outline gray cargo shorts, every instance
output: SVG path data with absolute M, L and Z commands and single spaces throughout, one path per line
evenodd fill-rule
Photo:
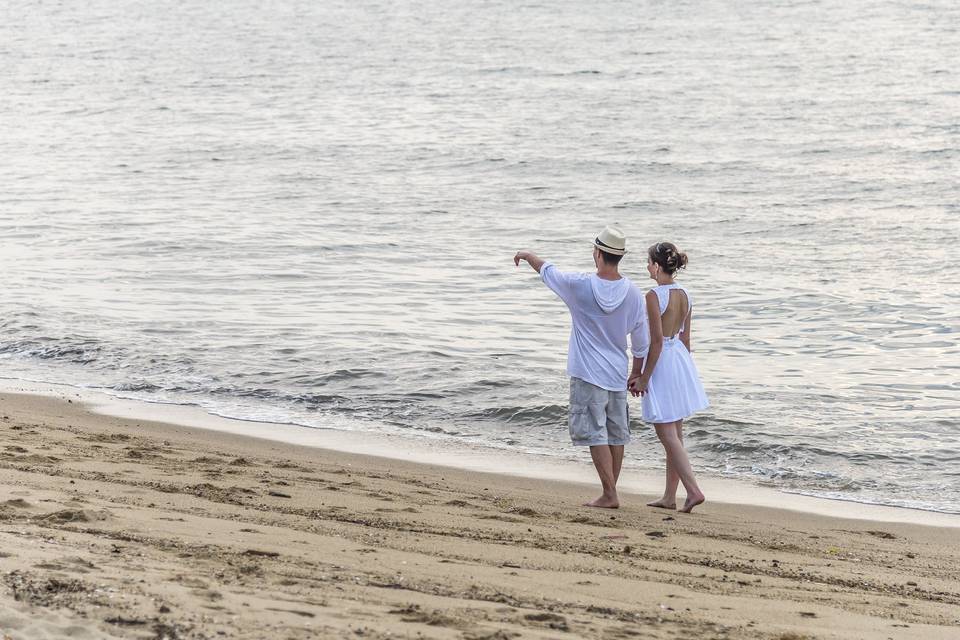
M 574 445 L 585 446 L 610 445 L 626 445 L 630 442 L 629 423 L 629 412 L 626 391 L 609 391 L 573 376 L 570 380 L 569 422 L 570 436 Z

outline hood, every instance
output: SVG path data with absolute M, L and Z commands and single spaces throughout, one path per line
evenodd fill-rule
M 591 284 L 594 297 L 597 303 L 605 313 L 609 314 L 615 311 L 624 301 L 629 291 L 631 285 L 629 280 L 624 277 L 614 281 L 602 279 L 594 274 L 591 278 Z

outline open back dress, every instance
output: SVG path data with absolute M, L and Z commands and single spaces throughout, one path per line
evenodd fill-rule
M 670 291 L 675 290 L 682 291 L 687 301 L 687 314 L 684 315 L 677 333 L 663 338 L 663 348 L 650 378 L 647 390 L 642 399 L 642 414 L 645 421 L 656 424 L 669 423 L 684 419 L 696 412 L 707 408 L 709 404 L 696 366 L 690 353 L 679 337 L 685 327 L 686 318 L 692 309 L 692 302 L 686 289 L 675 283 L 655 287 L 651 290 L 657 294 L 661 319 L 667 309 L 670 299 Z

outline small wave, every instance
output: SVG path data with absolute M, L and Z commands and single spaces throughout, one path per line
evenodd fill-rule
M 498 74 L 505 73 L 509 74 L 518 73 L 523 73 L 538 74 L 542 72 L 534 67 L 514 65 L 516 66 L 487 67 L 479 69 L 476 72 L 483 74 Z
M 104 346 L 95 340 L 87 339 L 69 340 L 71 339 L 37 338 L 38 339 L 19 340 L 0 344 L 0 354 L 7 354 L 43 360 L 62 361 L 77 364 L 90 364 L 97 361 L 104 353 Z
M 385 372 L 369 369 L 339 369 L 326 374 L 322 374 L 316 379 L 316 383 L 321 384 L 340 381 L 347 381 L 386 377 Z
M 157 392 L 162 390 L 162 388 L 154 384 L 143 382 L 131 382 L 127 383 L 123 383 L 109 387 L 112 390 L 124 392 Z
M 466 414 L 467 418 L 502 421 L 509 423 L 515 422 L 539 424 L 548 423 L 565 422 L 567 418 L 568 407 L 564 405 L 545 405 L 536 407 L 499 407 L 491 408 Z
M 579 70 L 564 72 L 557 72 L 549 74 L 549 76 L 554 77 L 564 77 L 590 75 L 601 75 L 605 72 L 599 70 L 591 69 L 585 69 L 583 70 Z
M 509 380 L 501 379 L 481 379 L 470 384 L 465 388 L 468 390 L 495 389 L 513 386 L 515 383 Z

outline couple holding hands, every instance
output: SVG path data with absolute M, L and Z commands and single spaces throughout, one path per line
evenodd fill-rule
M 687 498 L 679 511 L 689 512 L 706 499 L 698 486 L 683 444 L 682 421 L 709 404 L 690 352 L 691 318 L 692 303 L 688 291 L 674 281 L 674 275 L 687 264 L 687 257 L 669 242 L 658 243 L 648 248 L 647 272 L 657 285 L 644 294 L 631 281 L 619 273 L 619 263 L 626 252 L 626 239 L 621 230 L 608 226 L 592 241 L 596 273 L 561 272 L 554 264 L 529 251 L 517 251 L 513 262 L 526 261 L 569 308 L 572 320 L 567 369 L 570 380 L 569 429 L 574 445 L 588 446 L 604 492 L 585 506 L 619 508 L 616 486 L 624 454 L 624 447 L 630 440 L 627 392 L 642 397 L 642 418 L 653 425 L 666 453 L 666 484 L 663 497 L 647 505 L 675 510 L 678 484 L 683 483 Z M 628 378 L 628 334 L 633 358 L 631 371 Z

